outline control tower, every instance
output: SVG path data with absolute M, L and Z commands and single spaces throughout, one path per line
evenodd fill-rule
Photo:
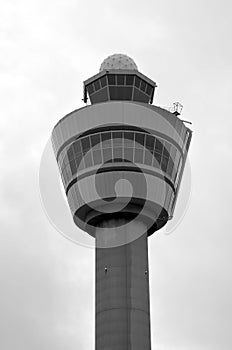
M 85 107 L 76 110 L 63 117 L 55 126 L 52 133 L 52 143 L 74 222 L 82 230 L 94 237 L 96 246 L 95 327 L 95 350 L 151 350 L 149 292 L 148 236 L 160 229 L 172 218 L 188 151 L 192 133 L 178 117 L 178 110 L 171 112 L 152 104 L 156 87 L 156 83 L 138 71 L 137 65 L 130 57 L 120 54 L 114 54 L 105 59 L 101 65 L 99 73 L 84 82 L 84 97 Z

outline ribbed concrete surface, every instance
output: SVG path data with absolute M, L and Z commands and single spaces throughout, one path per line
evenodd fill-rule
M 145 233 L 138 239 L 128 244 L 122 246 L 111 248 L 96 248 L 96 345 L 95 350 L 151 350 L 150 339 L 150 321 L 149 298 L 148 256 L 147 241 L 147 234 Z M 101 229 L 97 229 L 96 240 L 100 239 Z

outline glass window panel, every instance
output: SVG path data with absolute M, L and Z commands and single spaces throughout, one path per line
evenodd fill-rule
M 126 75 L 126 85 L 133 85 L 134 81 L 134 75 Z
M 112 131 L 112 135 L 113 139 L 122 138 L 122 131 Z
M 104 148 L 111 147 L 111 133 L 109 132 L 103 132 L 102 134 L 101 132 L 102 146 Z
M 103 163 L 102 159 L 101 150 L 94 150 L 93 153 L 93 157 L 94 165 L 101 164 Z
M 163 149 L 163 145 L 162 142 L 161 142 L 157 139 L 156 138 L 155 151 L 157 153 L 163 154 L 162 153 Z
M 76 161 L 73 159 L 74 160 L 70 161 L 70 166 L 72 175 L 76 174 L 77 172 L 77 168 Z
M 90 148 L 90 140 L 89 136 L 83 138 L 82 137 L 81 142 L 83 153 L 87 152 Z
M 161 163 L 161 155 L 159 153 L 155 153 L 154 156 L 155 156 L 154 161 L 154 165 L 157 166 Z
M 151 95 L 153 89 L 151 85 L 147 84 L 146 91 L 147 94 L 150 95 Z
M 110 74 L 107 75 L 108 80 L 108 84 L 111 85 L 116 85 L 115 76 L 116 75 Z
M 139 163 L 143 163 L 143 155 L 144 151 L 143 149 L 139 149 L 135 148 L 134 151 L 135 152 L 134 155 L 134 160 L 136 164 L 136 162 Z
M 146 89 L 146 84 L 142 79 L 140 89 L 143 91 L 147 90 Z
M 175 146 L 171 146 L 170 153 L 170 155 L 173 161 L 175 161 L 177 150 Z
M 63 163 L 66 167 L 67 165 L 68 163 L 69 165 L 69 161 L 70 161 L 67 155 L 68 154 L 66 154 L 63 159 Z M 72 158 L 75 159 L 75 156 Z
M 68 164 L 66 167 L 66 169 L 67 177 L 68 180 L 69 182 L 72 176 L 70 165 Z
M 150 149 L 154 149 L 155 137 L 152 135 L 147 134 L 146 137 L 146 139 L 145 144 L 146 148 Z
M 102 88 L 107 85 L 106 76 L 104 76 L 100 78 L 101 84 L 101 86 Z
M 96 92 L 90 96 L 90 100 L 92 104 L 108 101 L 109 100 L 108 96 L 108 92 L 107 87 L 105 87 L 101 89 Z
M 58 161 L 60 168 L 62 168 L 66 166 L 67 166 L 67 165 L 69 162 L 69 160 L 74 159 L 74 155 L 72 151 L 72 154 L 70 148 L 65 155 L 65 153 L 61 153 L 59 156 Z M 69 155 L 68 153 L 69 151 Z
M 75 141 L 72 145 L 75 156 L 77 155 L 75 154 L 80 154 L 82 151 L 81 147 L 81 143 L 80 140 L 76 140 L 78 141 Z
M 169 158 L 169 153 L 166 147 L 166 142 L 165 145 L 163 149 L 163 157 L 168 158 Z
M 89 94 L 91 95 L 94 91 L 94 89 L 92 83 L 88 85 L 87 88 Z
M 75 158 L 74 147 L 73 143 L 68 149 L 67 152 L 67 156 L 69 160 L 69 161 Z M 62 166 L 64 162 L 64 158 L 65 158 L 62 153 L 62 156 L 60 158 L 61 160 L 61 164 L 60 162 L 61 166 Z
M 104 163 L 107 162 L 112 161 L 112 148 L 103 148 L 103 157 Z
M 110 95 L 110 99 L 113 100 L 131 100 L 132 96 L 132 89 L 134 88 L 130 87 L 111 86 L 109 87 Z
M 69 158 L 68 157 L 67 153 L 70 148 L 70 146 L 66 147 L 68 148 L 62 150 L 60 154 L 59 153 L 58 162 L 58 163 L 60 167 L 63 161 L 64 164 L 64 159 L 65 157 Z
M 163 156 L 161 164 L 161 169 L 165 172 L 166 172 L 168 163 L 168 158 L 164 158 Z
M 173 170 L 173 166 L 174 164 L 171 158 L 169 158 L 167 167 L 166 171 L 169 176 L 171 176 Z
M 135 147 L 138 148 L 144 147 L 144 143 L 145 135 L 142 133 L 135 133 Z
M 91 142 L 91 147 L 95 149 L 99 149 L 100 147 L 101 138 L 100 140 L 100 134 L 95 134 L 90 136 Z
M 113 148 L 113 155 L 114 161 L 120 161 L 118 160 L 123 158 L 123 154 L 122 150 L 123 152 L 122 146 L 121 148 L 119 147 L 117 148 Z
M 123 132 L 124 136 L 125 139 L 128 140 L 132 140 L 133 142 L 134 138 L 134 132 L 133 131 L 129 131 L 127 132 Z
M 135 86 L 139 88 L 140 88 L 141 79 L 136 76 L 135 77 Z
M 123 96 L 123 98 L 121 99 L 126 100 L 130 100 L 132 99 L 132 95 L 133 87 L 124 87 Z
M 95 91 L 99 90 L 100 88 L 100 84 L 99 80 L 96 80 L 94 83 Z
M 133 100 L 136 101 L 140 102 L 149 103 L 149 101 L 150 97 L 141 91 L 139 90 L 135 87 L 134 89 Z
M 149 150 L 145 150 L 145 153 L 144 164 L 149 165 L 151 165 L 153 160 L 153 155 Z
M 124 141 L 124 145 L 126 145 L 128 147 L 134 147 L 134 132 L 132 131 L 130 132 L 123 132 Z
M 92 158 L 91 151 L 88 151 L 84 156 L 85 167 L 88 168 L 86 167 L 91 167 L 93 165 L 92 162 Z
M 123 132 L 119 131 L 114 132 L 116 131 L 112 132 L 113 142 L 113 147 L 122 147 L 122 141 L 123 141 L 122 137 L 122 133 Z
M 150 154 L 151 152 L 152 158 L 152 166 L 155 161 L 156 161 L 155 156 L 155 150 L 149 150 Z
M 171 147 L 172 147 L 170 143 L 166 141 L 165 142 L 165 149 L 168 153 L 169 155 L 170 151 Z
M 73 150 L 73 147 L 69 147 L 71 148 L 67 151 L 68 158 L 68 162 L 69 162 L 76 158 L 76 155 Z M 62 163 L 62 166 L 66 164 L 65 163 L 66 162 L 65 157 L 62 162 L 64 163 L 63 165 Z
M 125 75 L 117 75 L 117 85 L 124 85 L 125 77 Z
M 79 155 L 80 156 L 77 156 L 75 160 L 76 162 L 77 172 L 80 170 L 84 169 L 85 166 L 84 161 L 84 157 Z
M 124 148 L 124 161 L 133 162 L 133 150 L 135 149 L 131 148 L 126 148 L 128 147 Z

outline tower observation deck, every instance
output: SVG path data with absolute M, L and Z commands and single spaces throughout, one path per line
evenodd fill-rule
M 105 59 L 101 65 L 99 73 L 84 82 L 84 102 L 90 100 L 91 104 L 70 113 L 60 120 L 53 129 L 52 136 L 53 147 L 75 225 L 95 238 L 96 247 L 95 350 L 151 350 L 150 331 L 149 285 L 149 275 L 147 237 L 161 228 L 172 218 L 184 168 L 192 133 L 178 117 L 176 113 L 172 113 L 152 104 L 156 87 L 156 83 L 138 71 L 137 65 L 129 56 L 116 54 Z

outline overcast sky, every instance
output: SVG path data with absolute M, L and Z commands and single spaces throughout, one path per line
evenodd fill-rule
M 152 350 L 230 350 L 232 346 L 232 264 L 231 253 L 232 237 L 229 223 L 231 203 L 232 151 L 231 85 L 232 75 L 231 1 L 170 1 L 128 1 L 28 0 L 7 0 L 0 3 L 0 99 L 0 153 L 1 161 L 0 184 L 0 240 L 0 346 L 1 350 L 88 350 L 94 348 L 94 250 L 74 244 L 58 233 L 47 217 L 41 205 L 38 176 L 41 157 L 54 125 L 62 117 L 74 109 L 82 107 L 82 82 L 98 72 L 101 62 L 109 55 L 115 53 L 126 53 L 134 59 L 140 71 L 156 82 L 158 86 L 154 103 L 160 106 L 170 106 L 177 100 L 184 105 L 182 118 L 192 121 L 193 138 L 189 155 L 192 172 L 191 190 L 192 194 L 188 210 L 182 221 L 175 231 L 168 235 L 161 231 L 149 239 Z

